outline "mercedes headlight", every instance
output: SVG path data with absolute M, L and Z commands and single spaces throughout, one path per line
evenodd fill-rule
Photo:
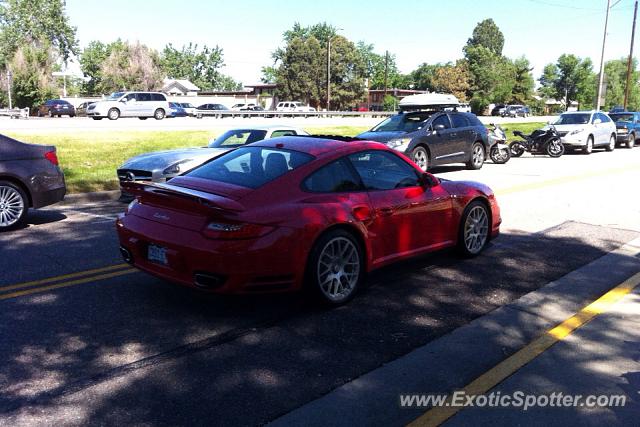
M 163 174 L 166 175 L 172 175 L 181 173 L 181 172 L 185 170 L 181 168 L 184 163 L 192 162 L 192 159 L 185 159 L 171 165 L 163 170 Z
M 396 138 L 398 139 L 393 139 L 389 141 L 388 141 L 386 145 L 390 148 L 400 151 L 404 151 L 408 146 L 411 141 L 411 138 Z

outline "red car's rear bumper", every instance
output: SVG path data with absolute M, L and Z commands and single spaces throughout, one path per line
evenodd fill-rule
M 199 232 L 183 229 L 141 218 L 134 215 L 121 215 L 116 223 L 121 247 L 130 257 L 130 263 L 141 270 L 164 279 L 187 286 L 218 293 L 239 294 L 288 291 L 300 289 L 302 283 L 307 255 L 303 239 L 296 236 L 297 230 L 285 227 L 279 227 L 267 235 L 255 239 L 237 240 L 213 240 L 205 237 Z M 165 248 L 168 265 L 164 265 L 148 260 L 148 249 L 150 244 Z

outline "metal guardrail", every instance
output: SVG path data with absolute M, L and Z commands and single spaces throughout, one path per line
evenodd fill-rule
M 0 116 L 7 116 L 11 118 L 12 119 L 28 119 L 29 117 L 29 108 L 17 109 L 0 109 Z
M 217 118 L 234 117 L 266 117 L 270 118 L 277 117 L 363 117 L 382 118 L 391 116 L 397 114 L 397 112 L 390 112 L 382 111 L 378 112 L 370 111 L 363 112 L 353 111 L 342 112 L 338 111 L 294 112 L 270 111 L 238 111 L 216 110 L 196 110 L 196 118 L 211 117 Z

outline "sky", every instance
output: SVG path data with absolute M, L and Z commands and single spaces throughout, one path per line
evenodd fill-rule
M 223 49 L 225 67 L 221 71 L 246 85 L 260 82 L 261 66 L 272 65 L 271 52 L 282 43 L 282 33 L 298 22 L 304 25 L 326 22 L 340 29 L 340 34 L 355 42 L 362 40 L 375 46 L 376 51 L 382 54 L 387 50 L 394 55 L 401 72 L 408 73 L 424 62 L 433 63 L 454 61 L 462 56 L 462 49 L 477 23 L 491 17 L 505 35 L 503 54 L 511 58 L 526 56 L 534 68 L 534 78 L 538 78 L 546 64 L 553 62 L 563 53 L 572 53 L 580 57 L 591 57 L 596 73 L 599 68 L 607 0 L 405 0 L 401 1 L 299 0 L 240 1 L 204 0 L 113 0 L 107 1 L 67 0 L 67 14 L 76 28 L 81 48 L 93 40 L 109 42 L 119 38 L 133 42 L 138 41 L 158 50 L 171 43 L 178 48 L 190 42 L 211 46 L 217 45 Z M 627 57 L 629 52 L 634 0 L 620 0 L 610 11 L 605 56 L 605 60 Z M 640 49 L 636 45 L 635 58 Z

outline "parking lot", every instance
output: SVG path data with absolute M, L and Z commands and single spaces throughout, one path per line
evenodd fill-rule
M 579 308 L 638 270 L 639 258 L 632 254 L 611 258 L 610 268 L 585 268 L 640 236 L 640 203 L 635 186 L 640 179 L 640 148 L 596 151 L 591 155 L 566 155 L 558 159 L 526 154 L 503 165 L 485 164 L 480 171 L 469 171 L 455 165 L 434 170 L 439 178 L 482 181 L 495 189 L 503 213 L 502 233 L 480 257 L 464 261 L 448 251 L 375 271 L 367 280 L 365 289 L 348 305 L 332 310 L 320 308 L 300 295 L 229 297 L 208 295 L 179 287 L 141 273 L 122 263 L 113 222 L 125 206 L 117 201 L 57 205 L 31 213 L 27 228 L 0 235 L 0 337 L 0 357 L 5 361 L 0 378 L 0 425 L 38 424 L 57 425 L 133 424 L 254 425 L 279 420 L 280 424 L 297 424 L 314 411 L 304 412 L 311 402 L 445 336 L 482 317 L 583 267 L 585 274 L 556 297 L 558 303 L 568 300 Z M 51 128 L 126 126 L 214 126 L 221 121 L 207 118 L 140 122 L 129 120 L 95 122 L 76 118 L 47 120 Z M 358 408 L 375 406 L 391 415 L 388 422 L 399 426 L 420 415 L 420 411 L 399 410 L 397 397 L 378 397 L 375 387 Z M 463 385 L 474 379 L 477 371 L 446 363 L 448 376 L 422 372 L 436 390 L 446 390 L 454 380 Z M 610 347 L 621 346 L 611 364 L 622 363 L 638 376 L 637 351 L 624 350 L 624 334 L 611 337 Z M 505 358 L 523 345 L 518 323 L 503 325 L 513 333 L 502 343 Z M 573 408 L 570 416 L 600 425 L 614 409 L 593 413 Z M 473 342 L 474 367 L 490 364 L 483 351 L 484 342 Z M 10 121 L 16 128 L 34 131 L 46 120 Z M 553 370 L 570 369 L 551 359 L 539 379 Z M 580 375 L 596 374 L 585 360 Z M 612 414 L 622 420 L 631 420 L 631 411 Z M 355 416 L 353 420 L 333 421 L 341 425 L 364 420 Z M 565 386 L 569 393 L 575 384 L 569 377 Z M 536 424 L 536 418 L 528 418 L 524 424 Z M 632 397 L 632 405 L 638 405 L 637 395 Z M 286 418 L 295 409 L 298 417 Z M 597 281 L 601 288 L 588 287 Z

